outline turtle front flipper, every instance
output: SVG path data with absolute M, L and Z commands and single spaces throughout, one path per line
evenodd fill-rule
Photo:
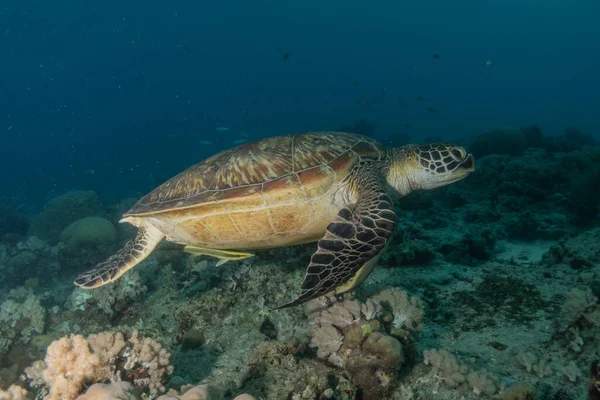
M 391 201 L 385 190 L 385 185 L 375 170 L 363 167 L 356 174 L 351 184 L 358 197 L 357 203 L 340 210 L 336 219 L 328 225 L 325 235 L 318 243 L 318 250 L 313 254 L 301 287 L 301 293 L 296 299 L 279 307 L 284 308 L 300 304 L 334 290 L 339 293 L 352 289 L 364 281 L 373 268 L 379 254 L 383 250 L 395 227 L 396 217 Z
M 134 267 L 142 261 L 153 251 L 160 241 L 164 238 L 164 234 L 156 228 L 147 223 L 143 223 L 139 228 L 137 235 L 134 239 L 129 241 L 122 249 L 106 260 L 96 265 L 94 269 L 85 272 L 78 276 L 74 282 L 78 286 L 89 289 L 95 288 L 116 280 L 127 271 Z

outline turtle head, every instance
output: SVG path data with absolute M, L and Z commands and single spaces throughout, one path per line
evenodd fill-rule
M 461 180 L 475 170 L 475 164 L 473 156 L 460 146 L 440 143 L 425 145 L 412 144 L 390 150 L 390 162 L 387 174 L 387 180 L 390 185 L 395 188 L 401 197 L 413 191 L 433 189 Z

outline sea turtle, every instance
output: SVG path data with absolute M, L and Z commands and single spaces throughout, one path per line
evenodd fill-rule
M 339 293 L 352 289 L 367 277 L 392 234 L 396 220 L 392 199 L 420 189 L 433 189 L 462 179 L 474 170 L 474 159 L 463 147 L 446 144 L 410 145 L 386 150 L 372 138 L 351 133 L 335 132 L 313 132 L 268 138 L 244 144 L 217 154 L 191 167 L 161 185 L 139 200 L 120 220 L 138 227 L 138 235 L 110 258 L 76 278 L 75 284 L 85 288 L 94 288 L 113 281 L 145 259 L 163 239 L 184 245 L 184 251 L 218 257 L 220 262 L 253 256 L 249 251 L 318 241 L 318 249 L 312 256 L 298 297 L 281 307 L 296 305 L 334 290 Z

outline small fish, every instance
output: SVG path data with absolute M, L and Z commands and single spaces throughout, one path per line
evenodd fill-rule
M 212 141 L 210 140 L 200 140 L 198 143 L 202 145 L 208 145 L 212 144 Z
M 244 143 L 248 141 L 247 139 L 237 139 L 239 140 L 235 140 L 231 142 L 232 144 L 237 145 Z
M 354 88 L 356 88 L 360 86 L 360 82 L 356 80 L 355 79 L 352 83 Z
M 419 101 L 423 101 L 424 99 L 424 97 L 419 95 L 419 96 L 416 97 L 416 100 Z
M 439 53 L 433 53 L 432 56 L 432 58 L 436 59 L 440 59 L 440 57 Z
M 290 56 L 291 55 L 287 52 L 283 54 L 283 59 L 284 61 L 288 59 Z
M 485 63 L 486 66 L 490 66 L 492 65 L 492 61 L 491 60 L 487 60 Z
M 431 107 L 428 107 L 424 109 L 426 110 L 426 111 L 431 113 L 434 114 L 438 114 L 438 111 L 435 109 Z
M 398 104 L 403 107 L 409 110 L 410 110 L 410 106 L 409 105 L 406 101 L 402 100 L 398 100 Z
M 218 126 L 217 128 L 216 126 L 216 131 L 219 132 L 225 132 L 230 130 L 230 127 L 224 126 Z

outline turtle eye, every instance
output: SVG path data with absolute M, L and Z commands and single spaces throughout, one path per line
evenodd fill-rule
M 459 161 L 463 160 L 465 157 L 465 156 L 464 152 L 456 148 L 455 148 L 451 150 L 451 153 L 454 158 Z

